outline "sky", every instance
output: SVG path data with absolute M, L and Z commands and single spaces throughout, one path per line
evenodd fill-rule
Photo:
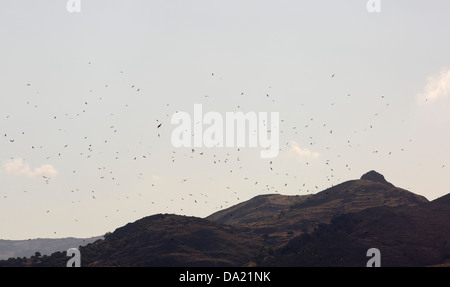
M 389 182 L 432 200 L 450 192 L 450 113 L 450 28 L 450 1 L 380 0 L 380 12 L 368 12 L 366 0 L 335 1 L 203 0 L 133 0 L 80 0 L 80 11 L 69 13 L 66 0 L 3 0 L 0 15 L 0 239 L 82 237 L 98 236 L 146 216 L 164 213 L 203 217 L 261 194 L 301 195 L 314 193 L 348 180 L 357 179 L 370 170 L 381 172 Z M 277 113 L 279 117 L 279 152 L 275 158 L 260 158 L 261 147 L 175 147 L 171 137 L 177 126 L 170 121 L 180 111 L 192 115 L 193 125 L 195 104 L 202 104 L 203 115 L 212 111 L 226 118 L 226 113 Z

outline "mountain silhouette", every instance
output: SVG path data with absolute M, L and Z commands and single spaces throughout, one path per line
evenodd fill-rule
M 426 198 L 396 187 L 384 180 L 382 175 L 374 177 L 383 181 L 369 180 L 365 179 L 351 180 L 332 187 L 313 195 L 294 196 L 272 195 L 266 195 L 258 196 L 248 201 L 210 215 L 206 219 L 229 225 L 251 227 L 256 233 L 269 234 L 272 240 L 279 244 L 284 243 L 290 237 L 313 231 L 319 224 L 328 224 L 334 216 L 366 209 L 378 206 L 416 206 L 428 202 Z
M 382 266 L 408 266 L 412 267 L 442 265 L 450 265 L 450 223 L 448 219 L 450 215 L 450 194 L 441 198 L 416 206 L 403 206 L 397 207 L 383 206 L 366 209 L 359 212 L 344 214 L 334 218 L 330 225 L 322 225 L 313 232 L 293 239 L 287 244 L 281 248 L 270 258 L 261 265 L 269 266 L 364 266 L 368 259 L 365 253 L 369 248 L 376 248 L 380 249 Z
M 450 237 L 450 194 L 432 201 L 387 182 L 384 176 L 371 170 L 359 179 L 347 181 L 314 194 L 293 196 L 275 195 L 260 195 L 204 218 L 159 214 L 146 217 L 117 229 L 100 240 L 80 248 L 83 266 L 180 266 L 184 267 L 205 266 L 365 266 L 368 259 L 365 254 L 369 248 L 378 248 L 381 253 L 382 266 L 433 266 L 450 264 L 450 245 L 447 241 Z M 68 259 L 63 251 L 45 257 L 11 258 L 0 262 L 0 266 L 65 266 Z
M 76 246 L 76 247 L 90 243 L 102 238 L 102 235 L 97 237 L 87 238 L 64 238 L 56 239 L 46 238 L 42 238 L 23 240 L 0 240 L 0 259 L 7 259 L 13 257 L 24 257 L 31 256 L 38 252 L 42 255 L 49 255 L 54 252 L 60 250 L 66 250 L 69 248 Z

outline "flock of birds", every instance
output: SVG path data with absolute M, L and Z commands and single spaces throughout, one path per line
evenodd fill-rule
M 278 186 L 266 178 L 259 178 L 245 175 L 244 169 L 255 164 L 249 160 L 243 160 L 242 149 L 238 148 L 232 151 L 217 152 L 213 149 L 186 148 L 181 150 L 173 149 L 168 156 L 167 164 L 176 164 L 179 160 L 200 159 L 210 165 L 223 167 L 222 171 L 241 178 L 245 186 L 259 189 L 261 193 L 283 193 L 287 190 L 310 193 L 321 191 L 318 185 L 299 182 L 298 174 L 294 174 L 284 171 L 282 166 L 276 164 L 274 159 L 267 162 L 266 170 L 274 177 L 280 177 L 282 183 Z M 112 184 L 121 188 L 120 179 L 115 173 L 114 168 L 100 164 L 102 157 L 103 148 L 98 140 L 90 143 L 91 136 L 98 138 L 99 134 L 95 134 L 79 136 L 79 142 L 68 142 L 56 150 L 51 149 L 51 154 L 45 156 L 46 161 L 51 162 L 55 159 L 61 158 L 68 153 L 76 153 L 86 160 L 90 160 L 86 165 L 97 166 L 98 179 L 103 182 L 110 181 L 104 185 L 104 189 L 108 189 Z M 135 151 L 130 147 L 125 154 L 122 149 L 107 155 L 109 159 L 118 160 L 126 157 L 128 163 L 147 159 L 146 165 L 162 165 L 161 161 L 153 161 L 152 142 L 136 139 L 139 152 Z M 180 206 L 179 202 L 199 205 L 203 204 L 208 205 L 209 198 L 207 193 L 201 192 L 199 196 L 195 194 L 187 187 L 178 197 L 171 198 L 169 202 L 165 202 L 165 207 L 169 212 L 178 213 L 189 212 Z M 328 135 L 335 135 L 336 131 L 325 123 L 317 124 L 315 118 L 311 117 L 308 121 L 289 125 L 285 120 L 281 119 L 281 128 L 280 133 L 295 136 L 300 134 L 305 135 L 310 128 L 319 126 L 327 131 Z M 171 128 L 170 119 L 171 111 L 169 102 L 160 108 L 165 114 L 164 118 L 155 119 L 153 126 L 154 135 L 151 141 L 162 141 L 170 137 Z M 333 159 L 318 159 L 328 172 L 324 180 L 329 186 L 342 181 L 334 176 L 336 168 L 347 170 L 351 170 L 350 162 L 339 167 L 333 166 Z M 215 206 L 215 210 L 223 209 L 242 200 L 241 190 L 230 185 L 221 187 L 227 191 L 227 198 Z M 113 142 L 119 147 L 123 144 L 120 137 L 113 137 L 121 131 L 122 122 L 109 125 L 109 130 L 105 131 L 101 144 L 107 145 Z M 64 120 L 74 119 L 90 112 L 91 101 L 81 99 L 79 111 L 71 114 L 66 113 L 62 116 Z M 25 136 L 29 131 L 23 130 L 12 135 L 7 132 L 3 132 L 2 146 L 7 144 L 11 145 L 18 144 L 21 136 Z M 4 118 L 0 127 L 5 127 L 12 124 L 15 112 L 11 110 Z M 170 181 L 186 185 L 192 179 L 184 177 L 177 179 L 180 175 L 174 174 Z M 29 143 L 29 148 L 34 151 L 44 150 L 49 151 L 44 146 L 37 143 Z M 97 190 L 92 189 L 89 193 L 90 200 L 99 201 L 100 197 Z M 288 141 L 279 147 L 281 151 L 288 151 L 292 149 L 292 142 Z M 144 181 L 150 177 L 140 170 L 136 175 L 135 179 Z M 97 98 L 95 106 L 104 99 L 110 88 L 105 83 L 103 96 Z M 318 143 L 313 136 L 308 136 L 308 147 L 313 147 Z M 144 93 L 134 83 L 128 87 L 144 97 Z M 146 188 L 153 190 L 159 189 L 157 179 Z M 42 175 L 45 185 L 51 184 L 52 178 L 46 175 Z M 269 92 L 262 96 L 274 103 L 275 99 Z M 81 192 L 80 188 L 74 187 L 70 189 L 70 194 L 77 194 Z M 56 115 L 48 115 L 55 122 L 61 119 L 61 113 Z M 83 172 L 83 168 L 70 170 L 73 175 Z M 29 100 L 24 104 L 31 105 L 37 109 L 39 105 Z M 131 199 L 132 195 L 123 190 L 124 194 L 123 199 Z M 71 204 L 79 203 L 83 200 L 71 197 Z M 161 203 L 152 199 L 147 204 L 156 206 Z M 176 200 L 179 210 L 173 210 L 171 206 Z M 140 200 L 145 197 L 141 192 L 134 195 Z M 61 127 L 57 130 L 62 133 L 72 131 Z M 374 124 L 370 123 L 366 126 L 368 130 L 375 129 Z M 352 141 L 348 138 L 345 143 L 348 147 L 352 147 Z M 307 166 L 311 164 L 311 160 L 305 159 L 303 164 Z M 2 190 L 3 194 L 2 199 L 7 201 L 8 195 Z M 51 214 L 53 210 L 46 208 L 44 214 Z M 210 189 L 221 189 L 213 183 Z M 32 83 L 26 83 L 26 87 L 33 88 Z M 112 112 L 108 114 L 113 119 L 116 114 Z M 384 151 L 389 157 L 393 151 Z M 211 99 L 211 95 L 205 95 L 204 99 Z M 380 150 L 373 150 L 374 154 L 383 152 Z M 246 97 L 245 92 L 241 92 L 239 96 Z M 127 109 L 130 104 L 125 104 L 122 108 Z M 331 102 L 330 106 L 335 106 L 337 102 Z M 335 79 L 336 75 L 332 74 L 330 79 Z M 380 95 L 380 100 L 384 101 L 385 97 Z M 216 77 L 215 73 L 211 73 L 211 77 Z M 389 103 L 385 102 L 385 107 L 389 107 Z M 115 212 L 120 212 L 119 208 L 115 208 Z M 374 113 L 375 118 L 381 113 Z M 74 221 L 80 222 L 75 216 Z M 348 93 L 345 97 L 352 97 Z M 103 216 L 108 219 L 109 214 Z M 124 75 L 124 70 L 119 72 Z M 88 93 L 94 93 L 92 89 Z M 226 169 L 228 165 L 233 167 Z M 331 148 L 326 146 L 327 151 Z M 237 105 L 238 110 L 241 105 Z M 138 210 L 134 209 L 134 213 Z

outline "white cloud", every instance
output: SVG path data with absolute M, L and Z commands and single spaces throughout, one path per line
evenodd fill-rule
M 11 160 L 5 163 L 4 166 L 5 171 L 9 174 L 24 175 L 31 178 L 44 177 L 50 178 L 56 176 L 57 172 L 55 168 L 51 165 L 46 164 L 32 170 L 28 162 L 27 164 L 24 159 L 19 158 L 17 159 Z
M 290 148 L 290 153 L 295 155 L 296 157 L 301 158 L 318 158 L 320 155 L 320 153 L 311 151 L 307 148 L 301 148 L 295 141 L 291 141 L 289 146 Z
M 436 100 L 440 98 L 444 98 L 450 96 L 450 69 L 443 69 L 440 74 L 432 75 L 427 78 L 427 83 L 424 89 L 423 93 L 418 94 L 418 98 L 420 102 L 426 101 L 430 102 Z
M 55 168 L 51 165 L 46 164 L 48 165 L 43 165 L 40 167 L 35 169 L 32 175 L 34 177 L 39 177 L 43 176 L 48 177 L 53 177 L 57 175 L 57 172 Z

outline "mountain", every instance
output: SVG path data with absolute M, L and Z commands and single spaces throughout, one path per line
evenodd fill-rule
M 381 252 L 381 266 L 444 266 L 450 263 L 450 221 L 450 195 L 432 201 L 391 184 L 379 173 L 371 171 L 358 179 L 345 182 L 314 194 L 301 196 L 261 195 L 203 218 L 159 214 L 146 217 L 117 229 L 100 240 L 80 248 L 82 266 L 291 266 L 365 266 L 368 259 L 365 254 L 369 248 L 378 248 Z M 65 266 L 68 259 L 63 252 L 54 252 L 51 256 L 38 256 L 0 261 L 0 266 Z
M 85 238 L 65 238 L 55 239 L 43 238 L 23 240 L 0 240 L 0 259 L 7 259 L 13 257 L 28 257 L 34 255 L 37 251 L 42 255 L 49 255 L 55 251 L 66 250 L 73 247 L 78 247 L 81 245 L 85 245 L 87 244 L 103 238 L 101 235 L 97 237 Z
M 104 241 L 100 241 L 80 249 L 82 254 L 102 250 L 101 256 L 96 256 L 85 266 L 240 266 L 251 265 L 260 248 L 263 244 L 263 239 L 254 235 L 249 228 L 241 228 L 220 224 L 200 218 L 175 215 L 166 215 L 160 214 L 141 219 L 118 229 L 106 237 Z
M 105 235 L 105 239 L 80 247 L 81 259 L 82 266 L 90 267 L 103 266 L 161 266 L 165 267 L 182 266 L 253 266 L 263 244 L 263 239 L 256 236 L 247 228 L 239 228 L 220 224 L 200 218 L 175 215 L 159 214 L 146 217 L 117 229 L 112 233 Z M 34 257 L 27 260 L 16 260 L 0 261 L 0 266 L 64 266 L 69 258 L 65 256 L 65 252 L 57 252 L 48 257 Z
M 258 196 L 248 201 L 210 215 L 206 218 L 220 223 L 236 226 L 245 226 L 250 227 L 260 234 L 268 234 L 270 238 L 278 244 L 283 243 L 293 236 L 297 236 L 303 233 L 310 232 L 320 224 L 329 223 L 333 217 L 338 215 L 362 210 L 378 206 L 416 206 L 428 202 L 426 198 L 396 187 L 385 180 L 384 176 L 374 171 L 370 171 L 362 176 L 360 180 L 351 180 L 329 188 L 316 194 L 300 196 L 266 195 Z
M 381 266 L 430 266 L 437 265 L 446 266 L 450 265 L 450 205 L 450 194 L 443 197 L 421 205 L 396 207 L 382 206 L 363 210 L 359 212 L 344 214 L 334 218 L 330 225 L 322 225 L 312 233 L 303 235 L 293 239 L 287 244 L 278 250 L 261 265 L 267 266 L 364 266 L 368 259 L 365 252 L 370 248 L 379 248 L 381 255 Z

